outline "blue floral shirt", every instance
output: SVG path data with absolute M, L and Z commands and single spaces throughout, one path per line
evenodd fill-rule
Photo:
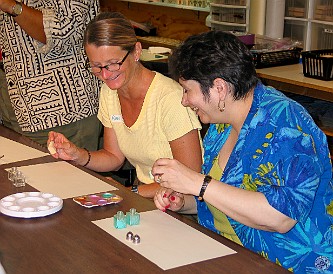
M 333 190 L 332 169 L 326 137 L 322 131 L 318 128 L 309 114 L 302 106 L 271 87 L 267 87 L 260 83 L 255 88 L 252 106 L 242 128 L 237 142 L 221 178 L 216 179 L 233 186 L 251 191 L 256 191 L 264 194 L 271 206 L 298 222 L 289 232 L 283 234 L 255 229 L 242 224 L 228 217 L 230 223 L 244 246 L 253 251 L 295 273 L 333 273 Z M 213 163 L 230 132 L 232 126 L 225 124 L 211 124 L 208 130 L 203 143 L 205 151 L 204 156 L 203 173 L 208 174 Z M 213 216 L 205 203 L 197 201 L 199 224 L 219 233 L 214 226 Z

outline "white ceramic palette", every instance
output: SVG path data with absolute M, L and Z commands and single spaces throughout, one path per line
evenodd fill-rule
M 62 209 L 63 203 L 62 199 L 50 193 L 32 192 L 23 192 L 19 193 L 16 193 L 5 197 L 0 200 L 0 212 L 6 215 L 14 217 L 24 218 L 28 218 L 43 217 L 57 212 Z

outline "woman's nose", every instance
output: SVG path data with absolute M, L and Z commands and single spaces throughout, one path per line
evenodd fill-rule
M 107 79 L 111 77 L 109 76 L 111 76 L 113 72 L 111 72 L 105 68 L 102 68 L 102 69 L 100 73 L 102 79 Z
M 185 92 L 182 97 L 182 99 L 181 104 L 185 107 L 189 106 L 188 105 L 187 95 Z

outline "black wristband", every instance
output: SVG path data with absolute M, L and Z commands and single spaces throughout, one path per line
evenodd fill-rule
M 87 150 L 88 155 L 88 159 L 86 163 L 83 165 L 82 166 L 84 167 L 88 165 L 91 159 L 91 155 L 88 149 L 84 148 L 83 148 L 86 152 Z
M 203 196 L 205 192 L 208 185 L 212 179 L 212 177 L 208 175 L 207 174 L 204 178 L 203 182 L 198 198 L 199 201 L 203 202 L 204 198 L 203 200 Z

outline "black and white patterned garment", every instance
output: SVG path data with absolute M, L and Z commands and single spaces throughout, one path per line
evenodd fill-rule
M 0 44 L 2 49 L 4 66 L 6 73 L 9 94 L 18 121 L 23 131 L 34 132 L 68 124 L 90 116 L 97 113 L 98 105 L 99 81 L 84 68 L 86 58 L 82 44 L 84 30 L 87 24 L 99 11 L 99 0 L 22 0 L 24 4 L 43 12 L 43 22 L 48 44 L 43 44 L 28 36 L 18 25 L 10 15 L 0 11 Z

